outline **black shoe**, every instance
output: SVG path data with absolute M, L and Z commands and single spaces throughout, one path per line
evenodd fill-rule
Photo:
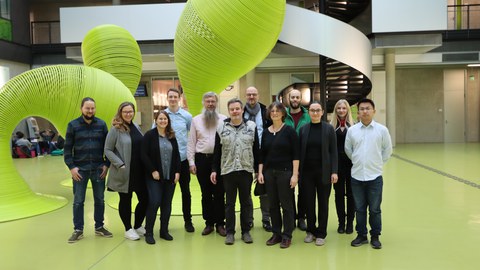
M 368 244 L 368 239 L 366 235 L 359 235 L 351 242 L 351 246 L 356 247 L 358 247 L 364 244 Z
M 345 226 L 343 225 L 339 225 L 337 231 L 339 234 L 344 234 L 345 232 L 345 228 L 344 230 Z
M 206 226 L 202 232 L 202 235 L 208 235 L 214 231 L 214 230 L 213 226 L 207 225 Z
M 165 233 L 160 233 L 160 238 L 161 238 L 168 241 L 172 241 L 173 239 L 173 237 L 167 232 L 163 232 Z
M 145 234 L 145 239 L 146 243 L 152 245 L 156 243 L 156 241 L 154 239 L 153 234 Z
M 382 245 L 380 241 L 379 240 L 379 236 L 371 236 L 371 240 L 370 243 L 372 247 L 372 248 L 377 249 L 381 249 L 382 247 Z
M 270 232 L 272 231 L 272 227 L 269 221 L 263 221 L 263 227 L 265 231 Z
M 190 233 L 192 233 L 196 230 L 195 229 L 193 225 L 192 222 L 186 222 L 184 226 L 186 231 Z
M 345 229 L 346 234 L 352 234 L 353 232 L 353 224 L 351 224 L 347 223 L 346 230 Z
M 297 227 L 302 231 L 306 231 L 307 227 L 306 224 L 305 219 L 301 218 L 299 218 L 297 223 Z

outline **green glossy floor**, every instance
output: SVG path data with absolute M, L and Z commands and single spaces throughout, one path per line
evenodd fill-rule
M 203 221 L 200 215 L 194 217 L 196 232 L 192 234 L 184 232 L 182 216 L 172 216 L 170 229 L 175 241 L 169 242 L 157 239 L 157 245 L 149 246 L 143 240 L 135 241 L 125 240 L 120 219 L 115 208 L 106 206 L 106 225 L 115 235 L 110 239 L 95 237 L 93 231 L 93 200 L 89 189 L 86 205 L 85 238 L 77 243 L 68 245 L 67 240 L 72 231 L 71 188 L 60 183 L 70 176 L 63 163 L 62 157 L 44 157 L 28 160 L 16 160 L 15 164 L 35 192 L 65 196 L 69 201 L 68 205 L 58 210 L 38 216 L 9 222 L 0 223 L 0 269 L 229 269 L 371 269 L 480 269 L 480 144 L 414 144 L 396 146 L 393 156 L 386 166 L 384 176 L 383 223 L 382 250 L 374 250 L 368 245 L 356 248 L 349 246 L 355 235 L 340 235 L 336 233 L 336 220 L 332 190 L 328 236 L 324 247 L 303 243 L 304 232 L 295 230 L 292 247 L 282 251 L 279 246 L 267 247 L 264 243 L 271 236 L 260 228 L 260 209 L 255 210 L 256 227 L 252 231 L 254 243 L 249 245 L 242 243 L 237 233 L 235 246 L 226 246 L 223 242 L 224 238 L 217 235 L 201 236 Z M 197 184 L 192 182 L 194 206 L 194 212 L 199 212 L 200 196 Z M 107 200 L 114 200 L 115 193 L 107 193 Z M 179 188 L 174 203 L 179 207 Z

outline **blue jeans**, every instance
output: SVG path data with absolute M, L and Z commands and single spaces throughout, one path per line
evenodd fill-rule
M 371 228 L 370 235 L 377 236 L 381 234 L 382 225 L 381 222 L 381 210 L 380 206 L 382 201 L 383 177 L 381 175 L 375 179 L 370 181 L 358 181 L 352 177 L 351 183 L 353 196 L 355 204 L 356 220 L 356 230 L 359 235 L 367 235 L 367 205 L 369 212 L 369 223 Z
M 79 170 L 79 174 L 83 177 L 81 181 L 77 181 L 73 180 L 73 192 L 74 196 L 73 207 L 73 217 L 74 229 L 83 231 L 84 225 L 84 204 L 88 181 L 89 179 L 91 180 L 94 199 L 94 212 L 95 228 L 99 228 L 103 226 L 105 206 L 104 201 L 105 179 L 100 179 L 100 175 L 103 169 L 99 168 L 92 170 Z

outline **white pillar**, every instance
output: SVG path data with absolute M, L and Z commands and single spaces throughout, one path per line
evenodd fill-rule
M 391 136 L 393 148 L 396 144 L 396 113 L 395 115 L 396 110 L 395 101 L 396 103 L 395 92 L 396 94 L 395 85 L 395 77 L 396 73 L 395 62 L 395 50 L 387 50 L 385 54 L 385 61 L 386 83 L 386 124 Z

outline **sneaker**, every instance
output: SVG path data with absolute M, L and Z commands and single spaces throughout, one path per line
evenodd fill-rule
M 145 234 L 145 242 L 148 244 L 152 245 L 156 243 L 154 239 L 153 234 Z
M 113 237 L 112 233 L 107 230 L 106 228 L 102 226 L 103 227 L 97 228 L 95 229 L 95 233 L 98 237 L 99 236 L 110 238 Z
M 321 246 L 325 245 L 325 239 L 323 238 L 318 237 L 320 238 L 316 238 L 315 243 L 316 246 Z
M 262 225 L 263 229 L 267 232 L 271 232 L 272 231 L 272 227 L 269 221 L 264 221 L 261 223 L 263 223 Z
M 300 218 L 299 218 L 297 223 L 297 227 L 302 231 L 306 231 L 307 227 L 305 220 L 306 219 Z
M 311 233 L 307 233 L 306 238 L 305 236 L 304 241 L 305 243 L 309 243 L 313 242 L 313 241 L 315 238 L 313 234 Z
M 233 245 L 235 240 L 234 237 L 234 235 L 232 234 L 227 234 L 225 240 L 225 244 L 228 245 Z
M 146 233 L 146 231 L 144 227 L 142 226 L 136 229 L 135 230 L 139 236 L 144 236 Z
M 139 240 L 140 238 L 140 237 L 137 233 L 133 228 L 130 228 L 129 230 L 125 232 L 125 238 L 131 240 Z
M 246 233 L 243 233 L 241 238 L 244 242 L 248 244 L 253 243 L 253 240 L 249 232 L 244 232 Z
M 380 241 L 379 240 L 379 236 L 371 236 L 371 240 L 370 243 L 372 247 L 372 248 L 377 249 L 381 249 L 382 247 L 382 245 Z
M 68 239 L 68 243 L 74 243 L 78 241 L 83 238 L 83 231 L 77 230 L 75 230 L 72 234 L 70 238 Z
M 279 243 L 283 241 L 282 240 L 281 236 L 277 235 L 278 234 L 273 234 L 270 239 L 266 241 L 266 245 L 269 246 L 271 246 Z
M 356 247 L 358 247 L 364 244 L 368 244 L 368 239 L 366 235 L 359 235 L 351 242 L 351 246 Z
M 195 229 L 193 225 L 192 222 L 186 222 L 184 226 L 185 230 L 190 233 L 192 233 L 196 230 Z
M 291 243 L 291 239 L 284 238 L 284 240 L 283 238 L 280 244 L 280 248 L 282 248 L 282 249 L 290 247 Z

